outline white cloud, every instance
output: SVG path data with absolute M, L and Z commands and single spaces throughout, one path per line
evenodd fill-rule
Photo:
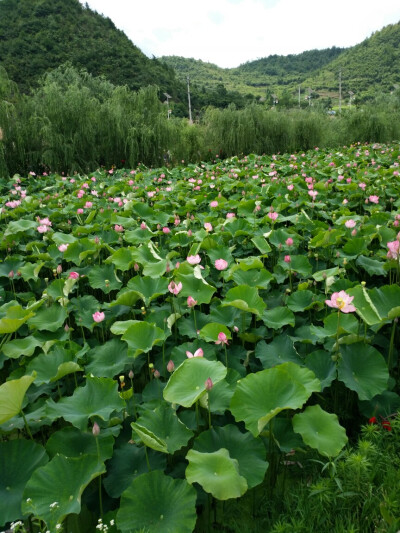
M 244 62 L 274 54 L 286 55 L 316 48 L 320 49 L 335 46 L 346 47 L 355 45 L 386 25 L 400 21 L 400 2 L 396 0 L 381 0 L 377 6 L 376 0 L 336 0 L 334 4 L 319 0 L 214 0 L 203 0 L 199 2 L 184 0 L 163 1 L 159 0 L 88 0 L 89 6 L 112 19 L 116 26 L 124 31 L 133 42 L 148 56 L 179 55 L 212 62 L 224 67 L 234 67 Z

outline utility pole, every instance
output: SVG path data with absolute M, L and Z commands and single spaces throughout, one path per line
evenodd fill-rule
M 189 124 L 193 124 L 191 107 L 190 90 L 190 79 L 188 75 L 187 77 L 187 81 L 188 97 L 188 101 L 189 119 Z
M 341 110 L 342 92 L 342 70 L 340 67 L 339 72 L 339 112 L 341 115 Z
M 167 117 L 169 120 L 171 113 L 171 109 L 169 107 L 169 100 L 173 98 L 169 95 L 169 94 L 165 92 L 166 93 L 162 93 L 166 96 L 167 112 Z

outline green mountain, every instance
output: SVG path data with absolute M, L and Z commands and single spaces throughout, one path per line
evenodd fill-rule
M 350 90 L 360 102 L 381 91 L 390 93 L 400 82 L 400 22 L 383 28 L 356 46 L 345 49 L 335 47 L 323 50 L 313 50 L 287 56 L 273 55 L 243 64 L 236 68 L 224 69 L 210 63 L 174 56 L 164 56 L 159 59 L 175 70 L 179 79 L 183 80 L 189 75 L 193 83 L 201 87 L 209 88 L 223 84 L 227 89 L 236 90 L 245 95 L 249 93 L 259 97 L 268 97 L 276 93 L 279 99 L 289 95 L 293 102 L 300 84 L 302 93 L 314 97 L 329 97 L 338 98 L 339 90 L 339 71 L 341 71 L 343 98 Z
M 30 88 L 35 86 L 41 76 L 67 62 L 79 69 L 83 68 L 95 76 L 102 75 L 117 85 L 126 85 L 135 90 L 150 84 L 157 84 L 162 91 L 167 91 L 174 96 L 183 91 L 183 87 L 177 80 L 173 70 L 156 59 L 150 59 L 135 46 L 124 33 L 116 28 L 111 20 L 92 11 L 77 0 L 0 0 L 0 64 L 7 71 L 9 78 L 16 82 L 22 92 L 28 92 Z

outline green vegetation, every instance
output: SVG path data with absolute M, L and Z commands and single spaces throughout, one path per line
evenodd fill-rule
M 333 532 L 396 533 L 400 526 L 399 461 L 400 453 L 400 305 L 400 142 L 357 144 L 334 151 L 315 148 L 303 152 L 243 157 L 171 167 L 103 169 L 74 175 L 25 173 L 1 181 L 0 351 L 0 527 L 22 533 L 91 533 L 98 530 L 113 533 L 205 533 L 216 529 L 231 533 L 308 533 Z M 134 94 L 153 110 L 151 91 Z M 130 105 L 140 111 L 140 103 L 133 99 Z
M 84 71 L 79 72 L 71 66 L 63 66 L 47 74 L 42 84 L 29 95 L 19 94 L 15 83 L 9 80 L 5 72 L 0 70 L 0 126 L 3 134 L 0 143 L 0 176 L 4 177 L 18 173 L 37 172 L 86 172 L 102 166 L 111 167 L 135 166 L 140 162 L 150 166 L 179 163 L 181 160 L 195 162 L 214 160 L 216 155 L 222 158 L 241 154 L 291 152 L 308 149 L 315 146 L 330 147 L 349 144 L 358 140 L 364 142 L 386 142 L 400 137 L 400 120 L 396 120 L 400 107 L 400 92 L 381 98 L 359 110 L 354 109 L 333 117 L 317 106 L 283 111 L 252 103 L 239 110 L 232 104 L 223 109 L 208 107 L 195 124 L 190 125 L 187 120 L 174 117 L 168 119 L 166 107 L 160 102 L 156 88 L 151 86 L 134 92 L 123 86 L 116 86 L 103 78 L 93 76 Z

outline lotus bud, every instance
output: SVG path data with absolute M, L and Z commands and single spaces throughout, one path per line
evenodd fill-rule
M 206 391 L 210 391 L 213 387 L 213 383 L 210 377 L 209 376 L 205 382 L 205 387 Z
M 96 437 L 100 434 L 100 428 L 97 422 L 94 422 L 92 430 L 93 435 Z
M 170 360 L 167 365 L 167 371 L 171 373 L 174 371 L 175 367 L 174 361 Z
M 154 376 L 156 379 L 160 378 L 160 373 L 157 369 L 155 370 L 154 371 Z
M 128 376 L 130 380 L 132 380 L 134 376 L 134 374 L 132 370 L 130 370 Z

